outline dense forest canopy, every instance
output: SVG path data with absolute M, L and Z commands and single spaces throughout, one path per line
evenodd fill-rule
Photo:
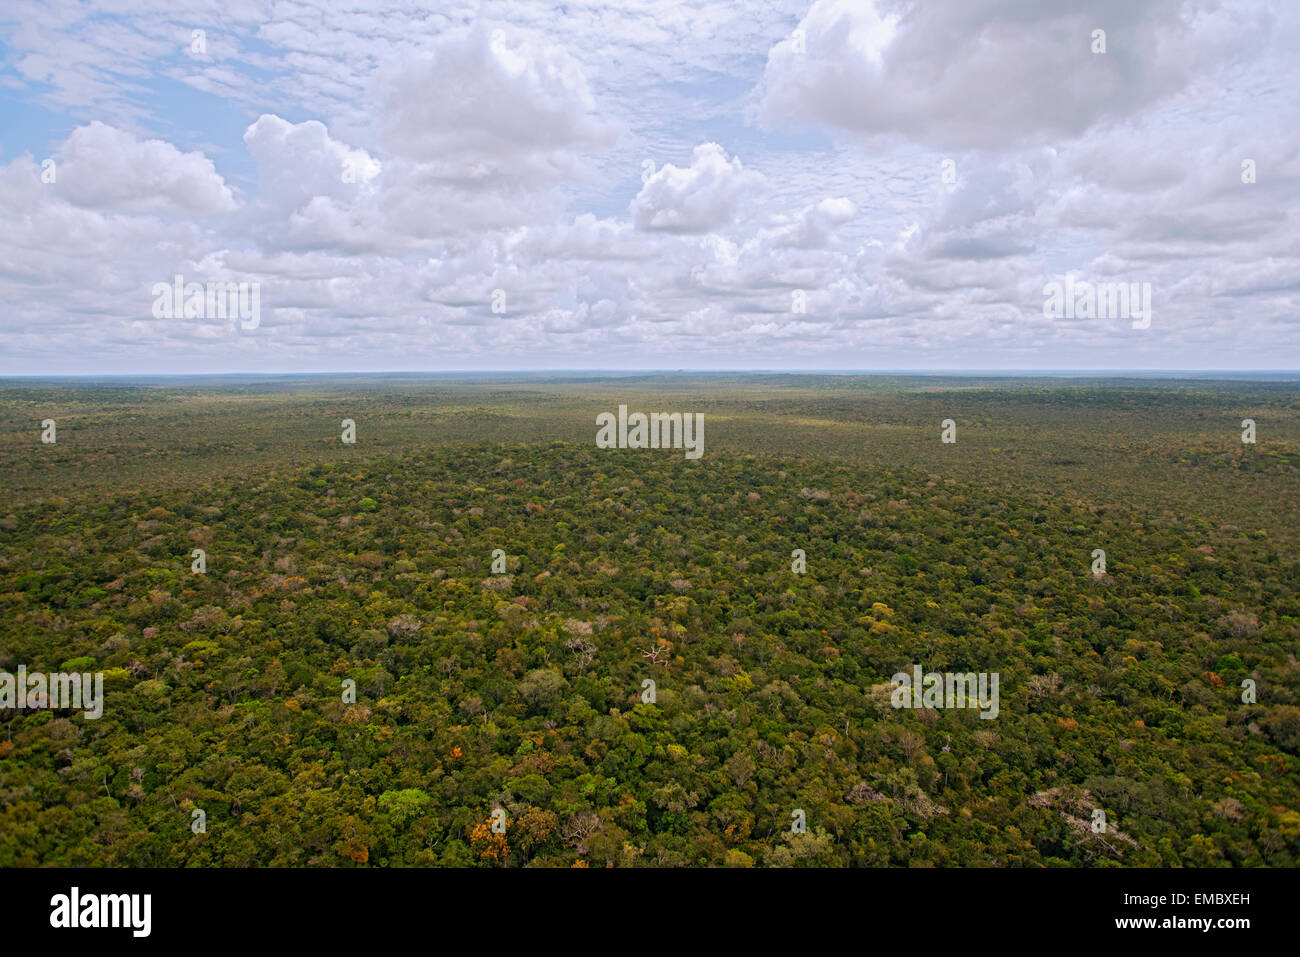
M 68 710 L 0 709 L 0 865 L 1064 866 L 1295 865 L 1300 852 L 1300 601 L 1297 564 L 1300 416 L 1294 382 L 937 380 L 789 376 L 649 379 L 239 383 L 4 383 L 0 405 L 0 483 L 9 491 L 0 524 L 0 670 L 102 672 L 106 707 L 97 721 Z M 595 416 L 618 406 L 702 413 L 708 424 L 706 453 L 596 448 Z M 913 670 L 998 675 L 1001 704 L 991 720 L 972 709 L 894 708 L 891 676 Z M 42 420 L 57 420 L 57 443 L 40 442 Z M 955 420 L 957 442 L 940 442 L 940 420 Z M 1256 444 L 1240 441 L 1246 417 L 1259 423 Z M 339 441 L 342 419 L 356 422 L 356 444 Z

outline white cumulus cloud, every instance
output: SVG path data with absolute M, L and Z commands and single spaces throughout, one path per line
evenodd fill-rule
M 730 224 L 743 195 L 764 186 L 765 181 L 761 174 L 745 169 L 738 157 L 729 159 L 724 149 L 716 143 L 708 142 L 695 147 L 690 166 L 684 169 L 668 163 L 649 177 L 631 204 L 630 210 L 638 229 L 683 233 L 704 233 Z
M 235 197 L 209 159 L 199 151 L 183 153 L 170 143 L 157 139 L 141 140 L 124 131 L 98 121 L 75 128 L 57 152 L 57 184 L 61 195 L 76 205 L 89 208 L 116 209 L 131 212 L 178 211 L 200 216 L 228 212 L 236 207 Z

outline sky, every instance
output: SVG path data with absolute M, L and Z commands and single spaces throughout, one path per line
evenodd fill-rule
M 843 0 L 367 3 L 6 0 L 0 8 L 0 375 L 589 369 L 946 370 L 1300 370 L 1300 5 L 1289 1 Z M 244 314 L 218 309 L 224 284 L 244 284 Z

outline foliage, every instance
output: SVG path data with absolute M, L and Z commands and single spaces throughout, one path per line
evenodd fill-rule
M 2 471 L 23 494 L 0 527 L 0 670 L 102 670 L 107 701 L 101 720 L 61 711 L 0 711 L 0 865 L 640 866 L 1295 865 L 1300 859 L 1300 598 L 1297 594 L 1295 440 L 1277 440 L 1284 453 L 1212 451 L 1177 425 L 1214 407 L 1230 432 L 1234 390 L 1168 389 L 948 393 L 862 391 L 803 383 L 798 394 L 759 390 L 749 411 L 710 425 L 708 454 L 599 450 L 589 441 L 464 441 L 391 449 L 334 448 L 296 464 L 168 475 L 112 490 L 57 469 L 34 481 L 39 445 L 19 458 L 7 433 Z M 1000 673 L 1001 712 L 892 709 L 889 676 L 916 663 L 929 670 Z M 822 447 L 852 417 L 934 403 L 964 422 L 957 446 L 940 446 L 936 414 L 898 459 Z M 383 394 L 365 397 L 390 419 L 356 417 L 362 434 L 430 407 Z M 1140 416 L 1151 419 L 1126 445 L 1077 423 Z M 214 413 L 188 439 L 201 450 L 219 446 L 221 418 Z M 75 429 L 60 424 L 59 456 L 76 456 Z M 650 399 L 640 407 L 714 409 L 713 404 Z M 1069 453 L 1050 426 L 1074 416 Z M 58 401 L 93 406 L 96 392 L 69 390 Z M 488 407 L 531 415 L 515 393 Z M 469 387 L 428 402 L 474 404 Z M 1108 554 L 1105 576 L 1090 573 L 1093 548 Z M 206 550 L 207 574 L 191 573 L 192 549 Z M 806 550 L 807 574 L 791 572 L 791 550 Z M 505 575 L 490 570 L 495 548 L 510 556 Z M 318 398 L 294 396 L 289 407 L 304 416 Z M 1257 682 L 1258 702 L 1242 703 L 1242 680 Z M 190 831 L 192 809 L 206 811 L 206 833 Z M 1104 834 L 1088 826 L 1097 807 L 1112 825 Z M 492 831 L 493 808 L 506 811 L 506 833 Z M 1001 422 L 1024 442 L 989 438 Z M 794 810 L 806 812 L 807 832 L 791 832 Z M 1078 465 L 1043 467 L 1046 457 L 1068 455 Z M 356 702 L 343 701 L 343 679 L 356 681 Z M 1162 486 L 1143 482 L 1148 467 L 1167 475 Z M 1270 392 L 1280 417 L 1295 411 Z

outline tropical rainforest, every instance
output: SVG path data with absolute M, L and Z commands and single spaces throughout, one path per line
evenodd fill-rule
M 1300 407 L 1294 380 L 664 375 L 5 380 L 0 397 L 0 671 L 102 673 L 103 717 L 66 709 L 0 709 L 0 866 L 923 867 L 1295 866 L 1300 860 Z M 618 407 L 704 414 L 706 453 L 595 447 L 596 416 Z M 967 708 L 895 708 L 890 676 L 918 665 L 927 671 L 998 674 L 1001 702 L 995 718 Z

